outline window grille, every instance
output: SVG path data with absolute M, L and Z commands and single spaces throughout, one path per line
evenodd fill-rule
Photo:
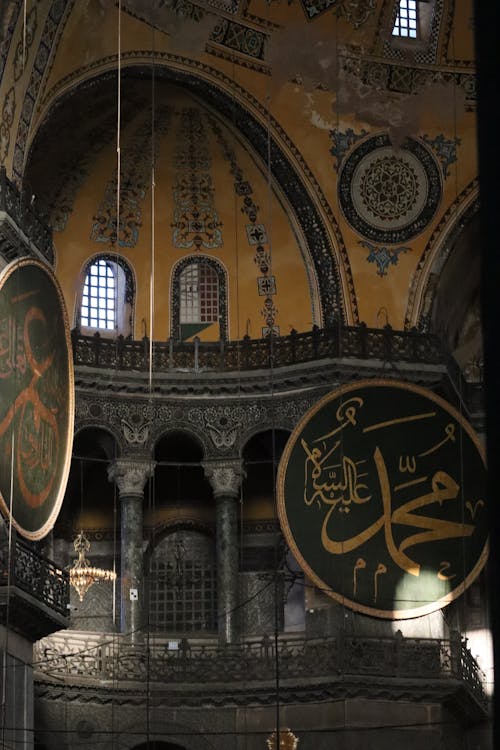
M 81 326 L 111 330 L 116 327 L 116 299 L 117 287 L 115 270 L 110 262 L 100 259 L 93 263 L 88 269 L 85 279 L 81 307 Z
M 153 559 L 151 563 L 150 592 L 150 625 L 152 629 L 162 632 L 170 633 L 217 632 L 216 608 L 216 582 L 214 565 L 208 560 L 177 560 Z
M 410 38 L 417 38 L 418 19 L 417 14 L 418 8 L 418 4 L 417 0 L 400 0 L 392 34 L 394 36 Z
M 179 279 L 180 289 L 180 323 L 212 323 L 218 321 L 219 299 L 219 293 L 217 273 L 215 269 L 206 263 L 189 264 L 182 272 Z

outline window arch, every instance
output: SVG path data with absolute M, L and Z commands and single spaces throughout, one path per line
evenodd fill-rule
M 172 287 L 172 308 L 171 315 L 172 325 L 171 336 L 176 339 L 185 340 L 210 327 L 214 327 L 214 339 L 227 339 L 227 305 L 226 274 L 224 269 L 218 261 L 212 258 L 197 255 L 185 258 L 177 264 L 173 272 Z
M 103 335 L 111 335 L 122 334 L 127 336 L 132 334 L 132 317 L 135 287 L 132 270 L 123 258 L 110 255 L 98 255 L 86 264 L 83 274 L 83 284 L 81 292 L 77 325 L 84 331 L 97 331 Z

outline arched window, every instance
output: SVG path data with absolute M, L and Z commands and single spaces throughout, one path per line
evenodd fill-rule
M 117 307 L 117 285 L 116 270 L 110 262 L 100 259 L 90 266 L 85 277 L 81 308 L 81 326 L 111 330 L 116 329 Z
M 172 337 L 182 340 L 186 340 L 206 329 L 212 328 L 212 341 L 221 338 L 225 339 L 227 335 L 227 325 L 226 282 L 225 272 L 220 263 L 213 259 L 205 256 L 192 256 L 183 260 L 174 268 L 172 298 Z
M 197 264 L 193 263 L 184 268 L 179 277 L 180 293 L 180 324 L 199 323 L 213 323 L 218 321 L 219 294 L 217 273 L 213 267 L 205 263 Z
M 129 335 L 132 331 L 132 310 L 134 294 L 134 288 L 132 271 L 126 262 L 122 258 L 118 260 L 111 256 L 103 255 L 95 258 L 87 264 L 84 274 L 84 280 L 78 317 L 79 327 L 84 330 L 97 331 L 103 335 L 114 335 L 118 334 Z

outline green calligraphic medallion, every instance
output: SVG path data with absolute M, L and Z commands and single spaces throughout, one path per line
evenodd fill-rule
M 370 615 L 392 619 L 416 617 L 434 611 L 460 596 L 477 576 L 486 562 L 488 529 L 486 498 L 486 468 L 482 448 L 471 426 L 455 408 L 429 390 L 402 382 L 376 379 L 355 382 L 326 396 L 305 414 L 290 437 L 280 463 L 277 486 L 279 516 L 284 535 L 300 566 L 316 586 L 344 605 Z
M 61 290 L 51 269 L 36 260 L 25 258 L 11 263 L 0 273 L 0 508 L 22 535 L 31 540 L 41 539 L 51 530 L 59 512 L 66 487 L 71 457 L 74 415 L 74 384 L 70 334 L 66 309 Z

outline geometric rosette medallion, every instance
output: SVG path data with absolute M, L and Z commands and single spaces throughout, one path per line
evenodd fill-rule
M 387 134 L 378 134 L 359 143 L 345 160 L 339 178 L 339 200 L 342 211 L 349 224 L 361 235 L 379 243 L 396 244 L 408 241 L 423 231 L 435 215 L 441 196 L 441 182 L 440 169 L 430 150 L 419 140 L 410 137 L 397 149 L 392 146 Z

